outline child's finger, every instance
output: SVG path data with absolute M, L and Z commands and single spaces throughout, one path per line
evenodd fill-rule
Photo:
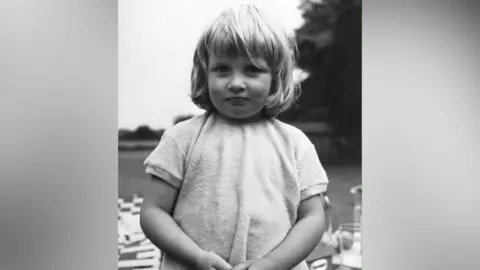
M 217 260 L 212 263 L 212 267 L 213 267 L 217 270 L 232 270 L 232 266 L 222 259 L 218 259 L 220 260 Z
M 232 270 L 244 270 L 248 269 L 253 262 L 253 261 L 249 260 L 251 261 L 246 261 L 239 264 L 235 266 Z

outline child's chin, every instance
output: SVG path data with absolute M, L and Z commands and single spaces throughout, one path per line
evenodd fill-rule
M 224 114 L 227 116 L 232 119 L 241 121 L 244 120 L 253 120 L 259 117 L 259 113 L 245 112 L 229 112 L 228 114 Z

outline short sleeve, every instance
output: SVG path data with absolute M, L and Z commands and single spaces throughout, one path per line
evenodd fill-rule
M 305 150 L 298 161 L 297 167 L 300 186 L 300 196 L 302 201 L 311 197 L 322 193 L 327 190 L 328 180 L 325 170 L 321 164 L 313 144 L 309 143 L 308 147 Z
M 183 179 L 184 171 L 184 160 L 185 155 L 175 138 L 166 131 L 163 135 L 159 143 L 156 147 L 144 162 L 145 172 L 148 174 L 156 176 L 167 182 L 176 188 L 180 188 Z

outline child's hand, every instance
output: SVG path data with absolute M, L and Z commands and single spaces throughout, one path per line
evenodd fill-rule
M 196 269 L 201 270 L 231 270 L 232 268 L 229 264 L 218 255 L 216 253 L 212 252 L 204 251 L 201 255 L 197 261 Z
M 250 267 L 252 263 L 253 265 L 254 260 L 250 260 L 243 262 L 235 266 L 232 270 L 245 270 L 250 268 L 248 267 Z
M 258 260 L 252 260 L 246 261 L 235 266 L 232 270 L 278 270 L 272 261 L 271 261 L 267 259 L 260 259 Z

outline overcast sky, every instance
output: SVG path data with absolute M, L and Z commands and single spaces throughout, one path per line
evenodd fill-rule
M 151 0 L 119 0 L 119 27 L 118 36 L 119 40 L 118 95 L 118 124 L 119 128 L 133 129 L 140 125 L 148 125 L 153 128 L 167 128 L 171 126 L 174 117 L 179 114 L 196 113 L 202 112 L 192 104 L 188 96 L 190 85 L 190 75 L 193 52 L 197 41 L 207 22 L 226 6 L 230 4 L 247 1 L 229 0 L 173 0 L 169 1 Z M 299 27 L 302 23 L 301 14 L 298 8 L 299 0 L 254 0 L 248 1 L 262 5 L 266 5 L 280 15 L 285 26 L 291 30 Z

